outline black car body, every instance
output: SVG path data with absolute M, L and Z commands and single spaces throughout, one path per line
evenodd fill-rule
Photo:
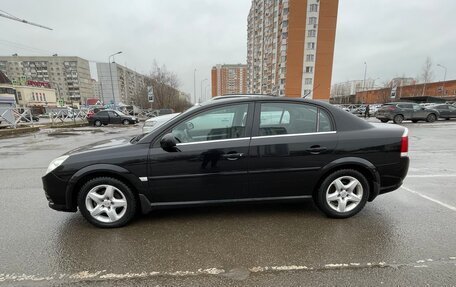
M 447 120 L 451 118 L 456 118 L 456 106 L 451 104 L 441 104 L 437 105 L 431 106 L 431 108 L 437 110 L 439 113 L 439 117 L 442 118 L 447 119 Z
M 423 107 L 418 104 L 414 103 L 406 102 L 393 102 L 385 104 L 378 110 L 376 114 L 376 118 L 385 123 L 391 120 L 395 123 L 398 124 L 402 123 L 403 120 L 410 120 L 414 122 L 422 121 L 433 122 L 439 117 L 439 112 L 436 110 Z
M 381 124 L 372 124 L 329 104 L 310 100 L 257 96 L 206 102 L 183 113 L 152 132 L 130 139 L 118 139 L 79 148 L 52 162 L 42 182 L 51 208 L 63 211 L 76 211 L 78 206 L 85 217 L 93 224 L 104 227 L 114 227 L 122 225 L 129 221 L 113 222 L 99 215 L 104 222 L 94 220 L 90 215 L 110 208 L 118 202 L 133 202 L 133 209 L 140 209 L 145 213 L 153 209 L 169 207 L 259 201 L 292 201 L 309 198 L 314 198 L 321 210 L 331 217 L 347 217 L 359 212 L 359 207 L 345 213 L 335 211 L 348 209 L 348 198 L 336 198 L 325 205 L 324 198 L 331 199 L 333 195 L 347 196 L 350 187 L 355 197 L 355 190 L 361 202 L 372 201 L 376 196 L 399 188 L 408 171 L 409 159 L 407 155 L 408 143 L 407 128 Z M 125 191 L 111 201 L 101 198 L 108 193 L 106 186 L 114 186 L 115 190 Z M 102 192 L 95 189 L 101 186 Z
M 123 124 L 125 125 L 138 123 L 138 118 L 134 117 L 135 116 L 126 115 L 118 111 L 114 110 L 101 110 L 94 115 L 89 118 L 88 119 L 89 124 L 97 126 L 112 124 Z

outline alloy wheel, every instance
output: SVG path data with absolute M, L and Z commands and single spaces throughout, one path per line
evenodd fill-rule
M 122 218 L 125 214 L 127 209 L 127 200 L 125 196 L 122 191 L 115 187 L 111 185 L 97 185 L 90 190 L 87 194 L 85 201 L 85 206 L 91 216 L 95 219 L 101 222 L 106 223 L 111 223 L 116 222 Z
M 326 201 L 329 207 L 334 210 L 338 212 L 343 213 L 350 212 L 359 205 L 363 198 L 363 188 L 361 183 L 355 177 L 349 176 L 341 176 L 334 180 L 328 187 L 326 193 Z

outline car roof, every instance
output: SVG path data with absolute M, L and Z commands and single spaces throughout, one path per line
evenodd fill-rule
M 170 114 L 162 115 L 154 117 L 151 118 L 146 120 L 146 122 L 151 121 L 161 120 L 163 119 L 172 118 L 180 114 L 181 113 L 174 113 Z

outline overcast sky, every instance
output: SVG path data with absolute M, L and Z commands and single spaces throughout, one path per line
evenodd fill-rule
M 165 0 L 123 1 L 79 0 L 75 1 L 49 0 L 2 0 L 0 9 L 27 20 L 51 27 L 51 31 L 0 18 L 0 55 L 9 55 L 16 53 L 23 55 L 49 55 L 53 54 L 79 56 L 93 62 L 107 62 L 108 55 L 120 51 L 124 53 L 115 57 L 118 63 L 146 74 L 150 71 L 154 60 L 176 73 L 181 81 L 181 88 L 184 92 L 193 93 L 193 70 L 197 69 L 197 92 L 199 96 L 201 79 L 210 79 L 210 70 L 213 65 L 227 63 L 246 63 L 247 21 L 251 0 Z M 444 69 L 435 66 L 438 62 L 448 68 L 447 79 L 456 79 L 456 33 L 454 17 L 456 10 L 456 0 L 340 0 L 333 74 L 333 83 L 363 78 L 365 61 L 367 65 L 367 76 L 376 79 L 378 84 L 397 76 L 417 77 L 426 58 L 430 56 L 434 62 L 434 79 L 443 80 Z

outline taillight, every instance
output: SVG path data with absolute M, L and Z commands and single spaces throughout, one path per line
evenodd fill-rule
M 406 127 L 405 129 L 401 139 L 401 157 L 405 157 L 408 156 L 408 130 Z

